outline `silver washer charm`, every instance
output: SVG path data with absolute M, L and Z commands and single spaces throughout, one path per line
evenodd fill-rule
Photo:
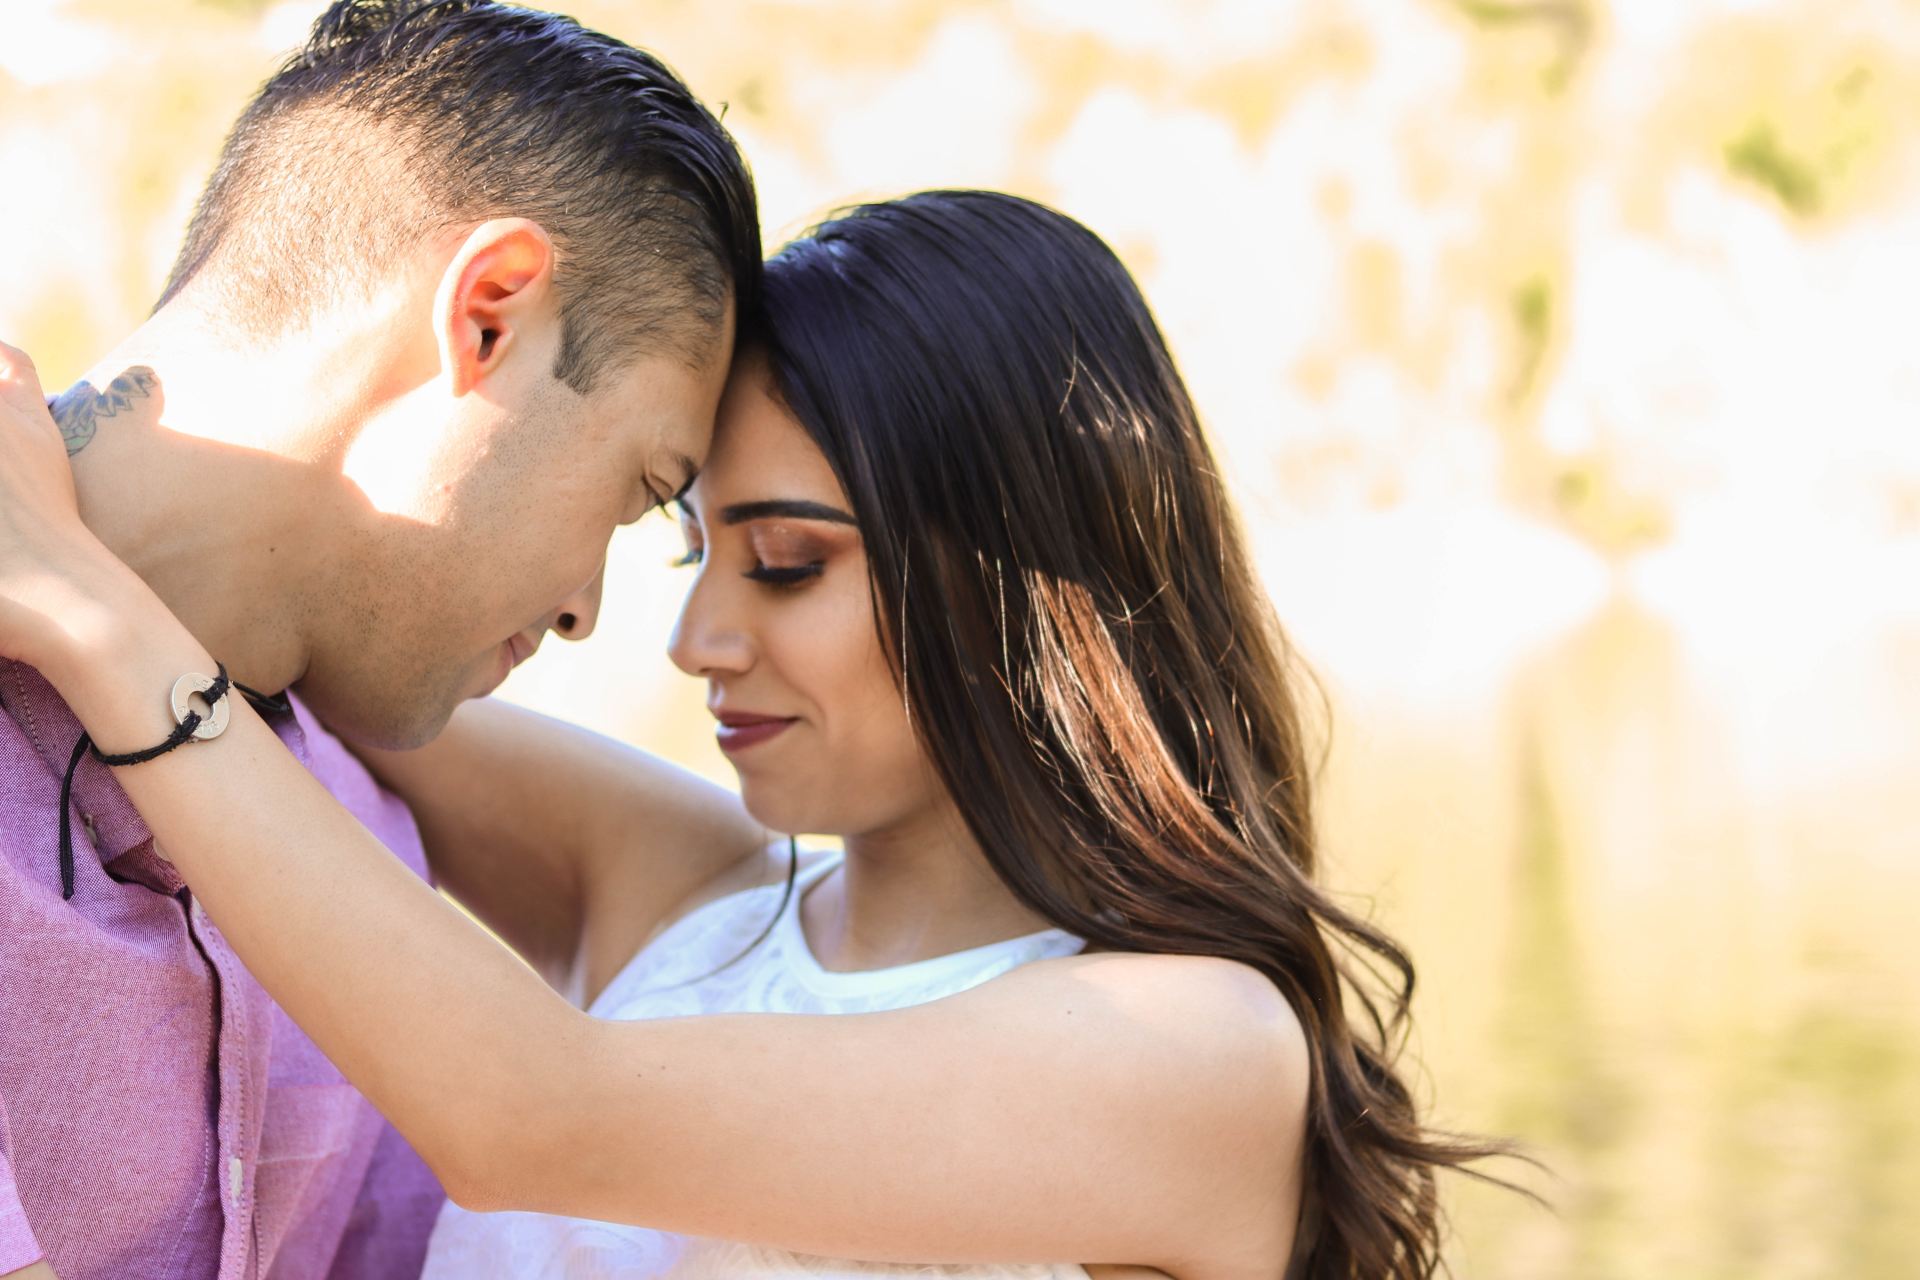
M 196 674 L 187 674 L 180 677 L 173 686 L 170 697 L 172 711 L 177 723 L 184 723 L 189 713 L 194 710 L 190 700 L 193 695 L 205 695 L 216 683 L 212 678 Z M 193 735 L 193 741 L 207 741 L 218 737 L 228 726 L 230 714 L 227 698 L 223 697 L 219 702 L 211 704 L 211 713 L 202 713 L 202 718 Z

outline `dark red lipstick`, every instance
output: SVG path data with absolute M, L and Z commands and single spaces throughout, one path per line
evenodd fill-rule
M 716 735 L 720 749 L 729 753 L 741 751 L 772 739 L 795 722 L 795 718 L 767 716 L 749 712 L 715 711 L 719 724 Z

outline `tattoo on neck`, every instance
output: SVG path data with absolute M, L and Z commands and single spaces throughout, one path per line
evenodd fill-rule
M 150 367 L 136 366 L 127 369 L 113 379 L 103 392 L 83 380 L 55 399 L 49 408 L 60 429 L 69 456 L 76 455 L 90 443 L 96 434 L 98 423 L 132 410 L 137 403 L 151 398 L 160 383 L 157 376 Z

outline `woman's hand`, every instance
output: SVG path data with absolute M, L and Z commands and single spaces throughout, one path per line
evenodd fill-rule
M 61 434 L 48 410 L 36 370 L 25 353 L 0 342 L 0 655 L 15 658 L 48 672 L 57 669 L 112 622 L 114 599 L 138 580 L 93 536 L 80 519 L 73 477 Z

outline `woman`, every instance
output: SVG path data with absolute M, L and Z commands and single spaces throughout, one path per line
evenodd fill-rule
M 429 1160 L 456 1202 L 436 1234 L 429 1275 L 891 1275 L 1044 1276 L 1145 1267 L 1176 1277 L 1427 1275 L 1437 1262 L 1434 1172 L 1491 1150 L 1427 1134 L 1390 1059 L 1413 979 L 1406 956 L 1316 888 L 1307 767 L 1286 650 L 1253 577 L 1188 396 L 1136 285 L 1100 240 L 1062 215 L 1005 195 L 938 191 L 852 211 L 770 261 L 764 311 L 746 331 L 708 463 L 682 505 L 695 578 L 671 647 L 676 664 L 705 680 L 745 805 L 591 737 L 501 707 L 471 706 L 434 748 L 375 764 L 412 802 L 451 886 L 577 1002 L 565 1002 L 384 854 L 236 701 L 224 740 L 121 771 L 122 782 L 225 935 L 262 983 Z M 214 661 L 78 524 L 51 433 L 21 410 L 8 422 L 0 496 L 30 515 L 0 548 L 0 646 L 48 674 L 98 741 L 119 747 L 165 736 L 153 692 Z M 839 835 L 845 854 L 796 861 L 759 827 Z M 1353 953 L 1398 973 L 1383 1007 L 1343 975 Z

